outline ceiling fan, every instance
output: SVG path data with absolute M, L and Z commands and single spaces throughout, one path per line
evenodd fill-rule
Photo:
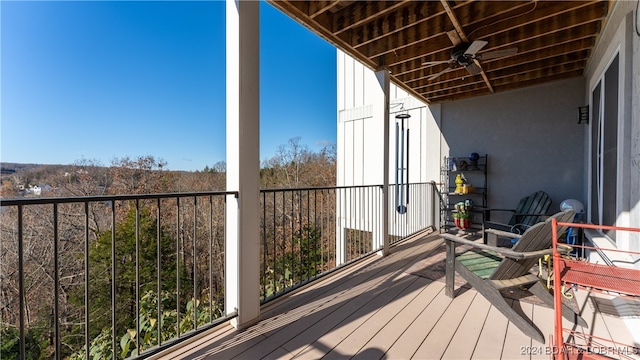
M 476 40 L 470 43 L 468 42 L 462 42 L 455 46 L 449 60 L 424 62 L 423 64 L 428 66 L 442 64 L 449 64 L 449 67 L 435 74 L 431 75 L 428 79 L 429 81 L 434 80 L 445 73 L 456 70 L 461 67 L 465 67 L 471 75 L 477 75 L 482 73 L 482 69 L 478 60 L 482 60 L 491 59 L 513 55 L 518 52 L 517 48 L 510 48 L 491 51 L 480 54 L 477 53 L 489 43 L 486 41 L 480 40 Z
M 501 50 L 497 50 L 478 54 L 481 49 L 489 43 L 487 41 L 477 40 L 471 42 L 464 30 L 460 22 L 455 15 L 453 10 L 449 4 L 448 0 L 440 0 L 441 5 L 449 18 L 454 28 L 445 32 L 446 36 L 450 39 L 454 47 L 452 54 L 450 59 L 445 61 L 427 62 L 423 65 L 449 64 L 449 67 L 435 74 L 431 75 L 428 79 L 430 81 L 435 79 L 445 73 L 456 70 L 461 67 L 465 67 L 470 74 L 475 75 L 480 74 L 488 90 L 493 94 L 494 90 L 488 77 L 481 66 L 479 60 L 484 59 L 503 57 L 517 53 L 517 48 L 510 48 Z

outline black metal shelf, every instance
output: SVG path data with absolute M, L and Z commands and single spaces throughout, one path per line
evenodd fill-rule
M 486 213 L 488 188 L 487 181 L 488 155 L 485 154 L 480 156 L 475 164 L 467 157 L 445 157 L 441 169 L 441 191 L 443 198 L 443 204 L 441 208 L 441 222 L 446 232 L 451 228 L 455 227 L 452 216 L 456 211 L 453 205 L 461 201 L 468 199 L 473 201 L 474 208 L 469 210 L 472 214 L 472 222 L 470 227 L 462 230 L 469 231 L 481 231 L 483 227 L 484 217 Z M 457 188 L 454 183 L 456 176 L 461 173 L 464 174 L 468 183 L 474 186 L 474 192 L 468 193 L 457 193 L 453 191 Z
M 477 195 L 483 195 L 486 193 L 486 189 L 482 188 L 475 188 L 476 191 L 471 193 L 456 193 L 452 191 L 443 194 L 453 196 L 458 196 Z
M 483 169 L 468 169 L 464 170 L 449 170 L 450 173 L 456 173 L 473 172 L 484 172 L 487 170 Z

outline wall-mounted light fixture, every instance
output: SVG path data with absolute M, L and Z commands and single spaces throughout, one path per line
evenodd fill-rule
M 578 124 L 589 124 L 589 106 L 587 105 L 588 106 L 579 107 L 578 110 Z

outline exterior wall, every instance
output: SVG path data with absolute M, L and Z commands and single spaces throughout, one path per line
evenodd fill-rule
M 617 211 L 618 216 L 616 222 L 618 226 L 640 227 L 640 36 L 634 31 L 635 19 L 636 1 L 615 1 L 613 5 L 606 23 L 585 74 L 585 104 L 589 104 L 591 91 L 602 77 L 610 61 L 618 54 L 620 63 L 619 88 L 618 156 Z M 588 235 L 601 247 L 615 247 L 625 250 L 640 251 L 640 236 L 636 233 L 618 233 L 615 245 L 609 242 L 606 238 L 592 234 Z M 590 145 L 586 141 L 584 151 L 585 157 L 584 162 L 589 164 Z M 585 180 L 585 191 L 589 189 L 589 176 Z M 640 268 L 640 264 L 636 263 L 636 267 Z M 587 131 L 585 138 L 590 136 Z
M 383 107 L 379 106 L 383 101 L 383 94 L 373 71 L 342 52 L 338 50 L 338 99 L 337 103 L 338 107 L 337 150 L 338 154 L 337 185 L 367 185 L 382 184 L 383 160 Z M 391 83 L 390 96 L 390 132 L 391 139 L 389 148 L 390 164 L 389 182 L 395 183 L 395 151 L 396 115 L 400 113 L 408 113 L 412 116 L 405 121 L 405 127 L 410 129 L 410 162 L 409 182 L 420 182 L 439 181 L 439 157 L 430 157 L 439 151 L 440 146 L 439 123 L 439 106 L 430 107 L 410 96 L 406 92 Z
M 391 184 L 395 183 L 395 115 L 400 110 L 394 104 L 404 103 L 404 110 L 409 109 L 411 135 L 410 182 L 440 181 L 440 166 L 445 156 L 466 156 L 472 152 L 488 155 L 488 205 L 492 208 L 514 208 L 520 198 L 539 190 L 547 191 L 553 200 L 551 212 L 555 212 L 563 199 L 574 198 L 586 203 L 583 177 L 585 173 L 583 157 L 585 125 L 577 125 L 577 108 L 584 105 L 584 79 L 577 78 L 563 81 L 453 102 L 426 105 L 411 99 L 403 90 L 391 85 L 390 172 L 388 176 Z M 383 98 L 373 72 L 343 53 L 338 51 L 338 185 L 365 185 L 382 183 L 382 114 L 373 106 Z M 495 213 L 493 220 L 506 221 L 510 215 Z
M 513 209 L 521 198 L 539 190 L 547 192 L 553 200 L 549 213 L 559 212 L 559 205 L 564 199 L 573 198 L 586 203 L 583 194 L 584 165 L 582 160 L 584 143 L 583 133 L 585 125 L 577 125 L 577 108 L 583 105 L 583 78 L 576 78 L 557 82 L 442 104 L 442 126 L 443 144 L 442 153 L 452 156 L 466 156 L 470 153 L 488 154 L 488 206 L 492 208 Z M 511 213 L 496 213 L 491 220 L 507 221 Z
M 338 67 L 337 92 L 338 117 L 337 136 L 337 186 L 372 185 L 380 185 L 384 183 L 384 154 L 385 94 L 375 73 L 338 49 L 337 54 Z M 413 202 L 407 206 L 407 214 L 400 214 L 395 211 L 397 205 L 394 201 L 396 169 L 396 125 L 399 121 L 394 117 L 401 113 L 407 113 L 412 116 L 404 122 L 405 129 L 409 130 L 409 142 L 407 148 L 409 154 L 409 174 L 403 183 L 421 183 L 439 180 L 439 160 L 440 138 L 437 113 L 440 107 L 428 108 L 425 104 L 410 96 L 406 92 L 391 84 L 389 92 L 389 166 L 388 181 L 391 185 L 389 191 L 388 219 L 389 235 L 407 234 L 419 230 L 422 223 L 407 220 L 426 213 L 424 201 L 421 205 Z M 363 216 L 349 204 L 370 208 L 367 198 L 360 198 L 356 192 L 349 199 L 338 199 L 343 206 L 338 210 L 336 236 L 338 242 L 337 263 L 343 263 L 348 240 L 347 229 L 354 229 L 372 233 L 374 248 L 381 249 L 383 242 L 381 211 L 377 218 Z M 411 194 L 412 198 L 428 198 L 430 194 L 416 194 L 415 191 L 426 191 L 427 187 L 421 187 L 414 190 Z

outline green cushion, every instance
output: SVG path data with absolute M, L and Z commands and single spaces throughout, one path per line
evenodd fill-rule
M 489 278 L 490 276 L 498 266 L 502 262 L 503 258 L 492 252 L 484 251 L 480 251 L 476 252 L 472 251 L 468 251 L 456 257 L 456 260 L 471 271 L 477 276 L 483 279 Z

